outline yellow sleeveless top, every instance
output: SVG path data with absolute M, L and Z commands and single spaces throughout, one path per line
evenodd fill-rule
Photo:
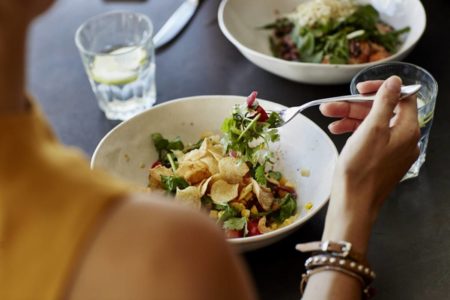
M 36 108 L 32 108 L 29 112 L 0 115 L 0 299 L 16 300 L 41 299 L 58 299 L 62 298 L 80 254 L 90 237 L 90 233 L 105 211 L 127 195 L 128 189 L 99 171 L 90 171 L 86 160 L 78 150 L 66 148 L 59 144 Z

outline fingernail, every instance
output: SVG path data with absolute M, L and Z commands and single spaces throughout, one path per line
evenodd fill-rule
M 402 81 L 399 76 L 392 76 L 386 80 L 386 88 L 391 91 L 394 92 L 398 93 L 399 92 L 401 87 Z
M 335 126 L 335 122 L 331 123 L 328 125 L 328 129 L 331 133 L 333 127 Z

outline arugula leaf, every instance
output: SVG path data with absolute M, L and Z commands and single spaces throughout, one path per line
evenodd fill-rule
M 273 217 L 276 222 L 281 223 L 288 218 L 292 216 L 296 213 L 297 207 L 297 203 L 295 199 L 290 195 L 292 194 L 288 194 L 282 199 L 281 200 L 281 205 L 279 210 L 273 214 Z
M 267 180 L 265 176 L 265 169 L 263 165 L 259 165 L 255 170 L 255 179 L 260 185 L 265 186 L 267 184 Z
M 184 149 L 184 145 L 180 138 L 178 137 L 173 140 L 174 141 L 169 141 L 168 147 L 167 148 L 171 150 L 178 150 L 182 151 Z
M 175 176 L 169 176 L 161 175 L 161 183 L 163 188 L 167 191 L 174 194 L 175 193 L 177 188 L 182 189 L 188 188 L 189 184 L 184 178 Z
M 247 219 L 244 217 L 240 218 L 231 218 L 224 222 L 223 227 L 224 229 L 235 230 L 243 230 L 245 227 L 247 223 Z
M 257 109 L 249 108 L 244 104 L 242 105 L 236 105 L 233 110 L 231 118 L 225 119 L 221 127 L 223 134 L 222 144 L 226 147 L 226 152 L 234 151 L 241 160 L 249 163 L 254 166 L 261 164 L 270 163 L 273 157 L 273 153 L 269 151 L 269 143 L 279 140 L 278 130 L 275 128 L 280 125 L 281 119 L 277 113 L 271 113 L 268 119 L 264 122 L 259 121 L 260 114 Z
M 379 32 L 378 25 L 382 23 L 379 12 L 371 5 L 357 5 L 356 9 L 351 15 L 344 19 L 331 19 L 325 22 L 319 20 L 311 26 L 303 26 L 294 18 L 291 19 L 281 18 L 273 23 L 266 26 L 265 29 L 272 29 L 274 33 L 269 38 L 270 46 L 274 56 L 284 59 L 313 63 L 322 63 L 325 59 L 328 63 L 335 64 L 348 64 L 350 55 L 349 50 L 349 40 L 354 39 L 361 41 L 367 41 L 376 43 L 384 47 L 388 52 L 392 53 L 396 52 L 401 42 L 401 36 L 411 29 L 408 27 L 384 33 Z M 364 33 L 353 37 L 347 34 L 358 31 Z M 294 56 L 292 53 L 298 53 Z
M 152 139 L 155 147 L 158 150 L 156 151 L 161 151 L 167 149 L 169 144 L 169 141 L 163 137 L 160 133 L 153 133 L 151 136 Z
M 279 127 L 282 123 L 283 122 L 279 113 L 275 112 L 271 112 L 267 121 L 265 121 L 269 124 L 269 128 L 275 128 Z
M 164 138 L 160 133 L 152 133 L 151 138 L 155 147 L 158 152 L 158 159 L 162 164 L 163 165 L 167 167 L 174 167 L 172 166 L 176 164 L 171 164 L 170 160 L 169 159 L 168 154 L 171 154 L 173 150 L 178 150 L 182 151 L 184 149 L 184 145 L 180 139 L 179 137 L 175 138 L 174 140 L 170 141 L 169 140 Z

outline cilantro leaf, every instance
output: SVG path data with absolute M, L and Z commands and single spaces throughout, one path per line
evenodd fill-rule
M 244 217 L 240 218 L 231 218 L 224 222 L 223 227 L 224 229 L 235 230 L 242 230 L 245 228 L 247 221 L 248 220 Z
M 281 223 L 288 218 L 292 216 L 296 213 L 297 207 L 297 203 L 295 199 L 290 195 L 292 194 L 288 194 L 282 199 L 281 200 L 281 205 L 279 210 L 273 214 L 273 217 L 276 222 Z
M 222 210 L 223 212 L 220 217 L 218 221 L 220 222 L 224 222 L 227 220 L 238 216 L 239 214 L 237 211 L 230 206 L 229 205 L 225 205 L 225 209 Z
M 173 150 L 178 150 L 182 151 L 184 149 L 184 145 L 180 139 L 179 137 L 175 138 L 174 140 L 170 141 L 162 136 L 160 133 L 152 133 L 151 138 L 155 147 L 158 152 L 158 159 L 162 164 L 163 165 L 167 167 L 174 167 L 172 166 L 176 164 L 172 164 L 169 160 L 168 154 L 171 154 Z
M 188 188 L 189 184 L 184 178 L 175 176 L 169 176 L 161 175 L 161 183 L 163 188 L 167 191 L 174 194 L 175 193 L 177 188 L 182 189 Z
M 263 165 L 260 165 L 256 168 L 255 173 L 255 179 L 260 185 L 265 186 L 267 184 L 267 180 L 265 176 L 265 170 Z

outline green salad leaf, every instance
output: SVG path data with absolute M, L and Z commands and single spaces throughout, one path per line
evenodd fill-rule
M 224 222 L 223 227 L 224 229 L 235 230 L 243 230 L 245 227 L 247 223 L 247 219 L 244 217 L 240 217 L 242 218 L 231 218 Z
M 272 216 L 276 222 L 281 223 L 288 218 L 294 215 L 297 209 L 297 203 L 295 199 L 293 198 L 291 194 L 286 194 L 286 196 L 282 198 L 280 202 L 281 204 L 280 209 L 272 215 Z
M 247 107 L 247 105 L 236 105 L 233 109 L 232 116 L 225 119 L 221 127 L 224 136 L 222 140 L 227 153 L 233 152 L 244 161 L 249 163 L 253 166 L 260 164 L 264 165 L 272 160 L 274 154 L 269 151 L 269 143 L 278 141 L 280 137 L 276 128 L 281 122 L 281 118 L 277 112 L 272 112 L 266 121 L 259 122 L 260 114 L 256 111 Z
M 168 155 L 172 155 L 171 154 L 173 150 L 178 150 L 183 151 L 184 149 L 184 145 L 180 138 L 178 137 L 171 141 L 167 139 L 166 139 L 159 133 L 152 133 L 151 138 L 155 147 L 158 152 L 158 159 L 164 166 L 173 168 L 173 164 L 171 164 L 170 159 Z
M 392 53 L 396 52 L 401 42 L 401 36 L 409 31 L 409 27 L 381 33 L 378 26 L 383 23 L 377 10 L 371 4 L 366 5 L 358 5 L 355 11 L 351 15 L 344 19 L 331 19 L 327 21 L 318 21 L 309 26 L 301 26 L 299 21 L 291 17 L 283 17 L 278 19 L 274 22 L 262 27 L 262 29 L 273 30 L 274 34 L 269 37 L 270 47 L 274 56 L 290 60 L 297 60 L 310 63 L 321 63 L 325 61 L 332 64 L 345 64 L 349 62 L 350 54 L 350 49 L 349 44 L 350 40 L 363 41 L 370 41 L 378 44 L 384 47 L 388 52 Z M 295 55 L 291 53 L 294 51 Z
M 216 210 L 218 208 L 223 208 L 218 210 L 223 212 L 218 220 L 219 222 L 223 222 L 227 221 L 227 220 L 238 216 L 240 214 L 235 209 L 228 205 L 223 205 L 220 207 L 216 206 Z
M 182 189 L 186 189 L 189 185 L 189 184 L 184 178 L 175 176 L 169 176 L 161 175 L 161 182 L 163 189 L 173 194 L 175 193 L 177 188 Z
M 267 180 L 265 176 L 265 169 L 263 165 L 259 165 L 255 170 L 255 179 L 260 185 L 265 186 L 266 186 L 267 182 Z

